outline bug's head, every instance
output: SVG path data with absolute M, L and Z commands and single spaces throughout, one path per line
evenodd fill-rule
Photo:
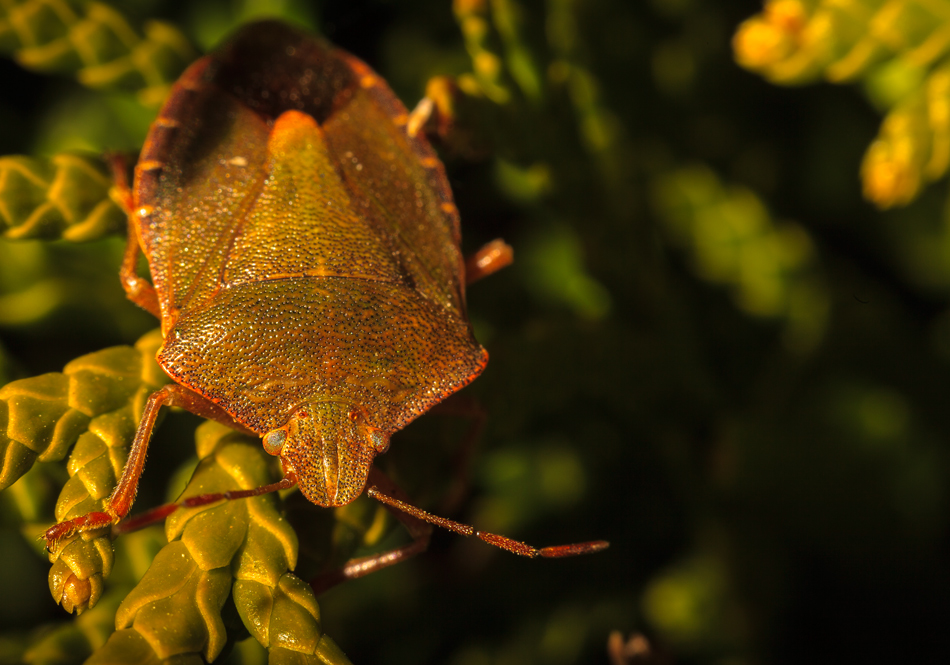
M 315 504 L 326 507 L 342 506 L 351 502 L 363 492 L 374 456 L 388 450 L 389 434 L 368 425 L 364 412 L 357 406 L 343 402 L 326 401 L 306 404 L 298 408 L 283 427 L 268 432 L 263 439 L 264 448 L 269 453 L 280 457 L 284 475 L 295 481 L 306 498 Z

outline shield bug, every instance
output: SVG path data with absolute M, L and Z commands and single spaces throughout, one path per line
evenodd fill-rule
M 275 21 L 246 26 L 218 51 L 195 62 L 180 78 L 151 128 L 135 169 L 133 189 L 126 192 L 130 235 L 120 277 L 130 299 L 159 318 L 164 340 L 156 359 L 174 382 L 149 396 L 125 469 L 104 510 L 55 525 L 45 534 L 49 545 L 68 535 L 113 524 L 125 517 L 131 507 L 156 415 L 163 404 L 177 406 L 261 436 L 266 451 L 279 457 L 285 478 L 278 487 L 297 485 L 310 502 L 328 507 L 345 505 L 359 496 L 379 473 L 371 468 L 375 456 L 388 450 L 390 435 L 477 377 L 487 364 L 487 353 L 475 340 L 466 315 L 465 282 L 509 261 L 504 244 L 489 245 L 466 270 L 460 251 L 459 219 L 443 168 L 424 136 L 413 129 L 425 123 L 409 115 L 381 78 L 362 62 L 322 41 Z M 381 478 L 367 490 L 374 498 L 419 520 L 450 528 L 524 555 L 563 556 L 602 549 L 602 542 L 541 549 L 432 516 L 401 501 Z M 135 273 L 140 250 L 148 261 L 151 283 Z

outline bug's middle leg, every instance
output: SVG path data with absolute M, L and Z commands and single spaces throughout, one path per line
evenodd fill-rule
M 107 158 L 113 175 L 114 185 L 110 193 L 111 197 L 127 216 L 128 224 L 127 243 L 120 271 L 120 279 L 128 299 L 160 319 L 161 317 L 157 294 L 153 285 L 147 280 L 136 274 L 140 247 L 133 219 L 136 212 L 134 198 L 128 182 L 125 156 L 116 152 Z
M 137 274 L 137 267 L 140 248 L 138 238 L 130 215 L 128 227 L 128 239 L 120 271 L 120 279 L 128 299 L 157 318 L 161 318 L 160 308 L 156 290 L 150 282 Z
M 501 239 L 497 239 L 488 243 L 467 259 L 465 265 L 465 274 L 466 284 L 469 285 L 513 263 L 513 249 Z
M 413 540 L 406 545 L 381 553 L 347 561 L 341 568 L 319 575 L 309 583 L 317 595 L 344 581 L 361 577 L 406 560 L 428 549 L 432 531 L 432 526 L 412 515 L 384 504 L 388 511 L 406 528 Z M 409 500 L 399 487 L 381 471 L 374 466 L 370 470 L 367 486 L 382 487 L 389 494 Z

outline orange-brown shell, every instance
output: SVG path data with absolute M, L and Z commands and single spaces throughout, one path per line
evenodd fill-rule
M 137 168 L 134 188 L 136 229 L 158 295 L 165 341 L 157 359 L 173 379 L 219 404 L 239 422 L 262 434 L 284 425 L 295 408 L 309 400 L 358 403 L 370 426 L 390 434 L 474 378 L 484 368 L 488 356 L 473 338 L 465 310 L 463 265 L 459 248 L 458 217 L 442 166 L 424 138 L 406 136 L 406 111 L 379 76 L 354 57 L 278 22 L 262 22 L 246 27 L 217 52 L 194 63 L 179 80 L 151 130 Z

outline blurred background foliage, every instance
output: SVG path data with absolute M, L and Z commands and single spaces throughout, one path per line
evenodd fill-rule
M 156 323 L 125 300 L 116 275 L 122 252 L 121 221 L 103 200 L 102 150 L 137 151 L 170 77 L 242 22 L 268 13 L 315 29 L 377 68 L 410 108 L 434 75 L 458 77 L 458 133 L 442 148 L 461 214 L 467 251 L 501 235 L 515 247 L 517 264 L 470 289 L 471 318 L 493 361 L 470 389 L 490 413 L 475 459 L 472 491 L 455 517 L 541 545 L 605 537 L 609 551 L 573 560 L 530 562 L 448 534 L 436 534 L 428 554 L 319 596 L 322 627 L 355 663 L 622 663 L 623 649 L 606 650 L 610 633 L 644 634 L 661 663 L 947 662 L 946 618 L 950 616 L 949 416 L 944 403 L 950 384 L 950 219 L 944 175 L 950 155 L 950 3 L 943 0 L 552 0 L 188 0 L 145 0 L 107 5 L 76 0 L 7 0 L 0 5 L 0 82 L 0 155 L 0 181 L 0 200 L 32 201 L 15 209 L 0 207 L 0 383 L 62 369 L 73 358 L 116 344 L 131 345 Z M 51 520 L 54 495 L 67 476 L 61 464 L 48 461 L 0 494 L 0 662 L 79 663 L 108 636 L 116 607 L 163 541 L 160 528 L 120 537 L 114 573 L 98 606 L 73 620 L 46 595 L 47 566 L 27 527 Z M 449 418 L 428 415 L 397 436 L 384 464 L 421 506 L 436 508 L 448 485 L 453 447 L 464 427 Z M 300 577 L 336 543 L 403 543 L 398 528 L 380 535 L 373 503 L 357 502 L 350 513 L 311 510 L 291 496 L 284 506 L 301 539 Z M 136 509 L 157 504 L 176 494 L 195 466 L 192 416 L 173 413 L 159 428 Z M 26 29 L 45 12 L 85 18 L 81 32 Z M 230 662 L 264 662 L 252 638 L 224 650 Z M 62 194 L 57 178 L 86 183 Z

